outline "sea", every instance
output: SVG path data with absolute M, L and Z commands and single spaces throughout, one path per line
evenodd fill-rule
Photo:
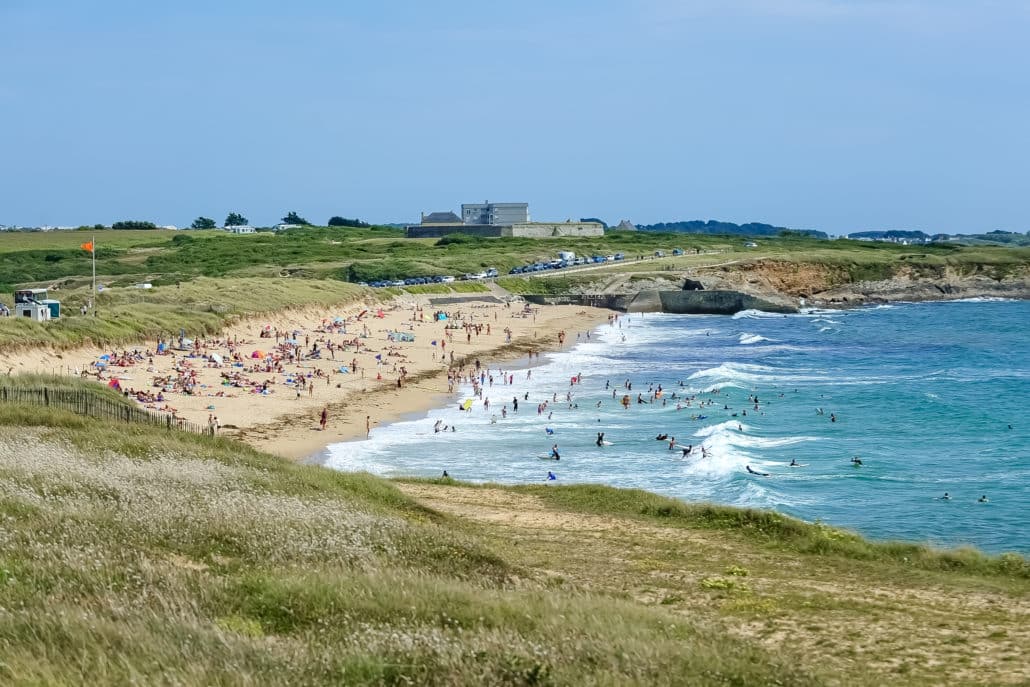
M 389 476 L 451 477 L 460 480 L 508 484 L 543 483 L 552 471 L 557 484 L 595 483 L 646 490 L 688 501 L 766 509 L 853 530 L 878 540 L 897 539 L 947 547 L 971 545 L 988 552 L 1030 553 L 1030 301 L 976 300 L 892 304 L 844 310 L 808 309 L 791 316 L 747 310 L 731 317 L 632 313 L 591 331 L 569 332 L 565 349 L 541 357 L 540 364 L 506 363 L 486 371 L 481 397 L 466 384 L 443 406 L 422 416 L 374 428 L 371 439 L 331 445 L 323 457 L 327 467 Z M 555 444 L 561 460 L 546 459 Z M 597 433 L 603 432 L 605 445 L 597 446 Z

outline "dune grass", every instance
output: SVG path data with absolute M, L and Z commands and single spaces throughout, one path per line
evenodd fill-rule
M 239 318 L 303 307 L 342 307 L 369 294 L 364 288 L 335 281 L 322 281 L 280 278 L 271 279 L 253 278 L 225 279 L 199 278 L 178 285 L 172 284 L 146 289 L 127 287 L 105 289 L 98 297 L 98 317 L 78 315 L 77 308 L 90 294 L 88 287 L 54 292 L 54 296 L 62 300 L 64 311 L 61 319 L 43 323 L 32 322 L 25 318 L 0 318 L 0 350 L 8 351 L 43 345 L 59 348 L 68 348 L 86 344 L 104 345 L 137 342 L 143 339 L 177 335 L 180 327 L 193 336 L 214 334 Z
M 556 587 L 547 577 L 511 562 L 459 521 L 425 508 L 381 479 L 286 463 L 227 440 L 111 425 L 37 407 L 26 424 L 26 410 L 0 405 L 0 542 L 0 578 L 4 591 L 0 616 L 0 678 L 6 684 L 243 684 L 740 685 L 824 684 L 828 677 L 715 626 L 705 626 L 661 608 L 646 607 L 603 591 Z

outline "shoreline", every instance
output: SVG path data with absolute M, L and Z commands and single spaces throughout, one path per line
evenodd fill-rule
M 426 412 L 447 403 L 447 369 L 478 358 L 485 363 L 522 359 L 529 351 L 542 352 L 558 347 L 557 334 L 563 330 L 591 329 L 607 320 L 612 311 L 584 306 L 529 306 L 472 300 L 458 304 L 434 306 L 426 296 L 402 296 L 381 305 L 353 302 L 330 308 L 307 308 L 234 323 L 216 336 L 194 342 L 192 348 L 156 354 L 157 341 L 106 348 L 91 346 L 69 349 L 22 349 L 0 353 L 0 367 L 12 373 L 77 374 L 96 371 L 94 365 L 102 355 L 113 355 L 98 382 L 118 378 L 121 389 L 152 394 L 159 391 L 152 380 L 192 374 L 193 392 L 188 395 L 164 387 L 164 399 L 146 405 L 153 410 L 174 408 L 176 417 L 203 424 L 213 415 L 221 425 L 218 433 L 292 461 L 311 460 L 329 445 L 361 437 L 366 416 L 383 425 L 409 414 Z M 297 338 L 296 353 L 309 352 L 313 342 L 321 355 L 288 360 L 274 338 L 260 336 L 265 330 Z M 284 355 L 279 368 L 265 369 L 263 360 Z M 328 405 L 327 430 L 319 430 L 319 413 Z M 324 355 L 329 341 L 335 343 L 331 356 Z M 445 320 L 434 319 L 437 312 L 448 314 Z M 222 363 L 212 362 L 211 355 L 221 356 Z

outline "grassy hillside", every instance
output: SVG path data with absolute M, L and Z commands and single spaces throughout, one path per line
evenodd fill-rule
M 1026 560 L 871 544 L 851 535 L 773 515 L 688 505 L 653 495 L 594 487 L 471 487 L 448 482 L 392 484 L 375 478 L 286 463 L 227 440 L 115 426 L 51 410 L 0 405 L 0 576 L 5 594 L 0 602 L 0 678 L 6 684 L 216 684 L 765 685 L 1016 682 L 1030 677 L 1020 654 L 1029 639 Z
M 758 248 L 746 248 L 741 237 L 663 234 L 647 232 L 612 232 L 601 238 L 489 239 L 450 236 L 443 239 L 405 239 L 401 230 L 388 228 L 348 229 L 311 227 L 274 234 L 231 235 L 220 232 L 102 232 L 97 237 L 97 271 L 102 282 L 110 286 L 129 285 L 137 281 L 148 281 L 156 285 L 171 284 L 203 276 L 218 278 L 230 276 L 273 277 L 285 276 L 353 281 L 472 272 L 492 266 L 504 272 L 514 266 L 554 257 L 559 250 L 572 250 L 581 255 L 624 253 L 629 257 L 653 255 L 656 250 L 684 249 L 688 254 L 662 264 L 686 266 L 749 258 L 759 254 L 798 261 L 811 260 L 843 264 L 878 264 L 890 267 L 903 260 L 913 263 L 968 265 L 983 263 L 999 265 L 1030 264 L 1030 248 L 945 245 L 914 246 L 841 240 L 823 241 L 801 237 L 760 238 Z M 0 297 L 16 284 L 69 282 L 79 284 L 90 274 L 90 255 L 77 246 L 87 236 L 78 232 L 0 235 Z

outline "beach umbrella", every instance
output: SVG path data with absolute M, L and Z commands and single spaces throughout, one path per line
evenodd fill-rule
M 224 360 L 220 354 L 213 354 L 212 353 L 211 358 L 216 364 L 221 364 L 225 361 Z
M 120 390 L 120 381 L 116 378 L 112 378 L 108 383 L 108 387 L 118 390 Z
M 335 317 L 334 319 L 334 323 L 338 323 L 337 324 L 345 322 L 343 321 L 345 320 L 341 317 Z

